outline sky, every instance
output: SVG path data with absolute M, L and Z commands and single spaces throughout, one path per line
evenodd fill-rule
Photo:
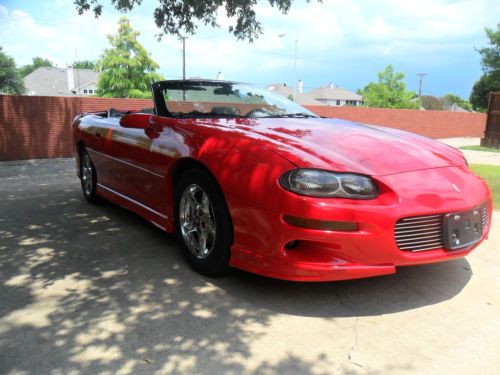
M 387 0 L 369 1 L 325 0 L 321 3 L 294 0 L 290 13 L 284 15 L 270 6 L 268 1 L 260 1 L 256 7 L 257 16 L 263 26 L 264 34 L 252 44 L 245 41 L 238 41 L 226 30 L 235 21 L 227 17 L 223 9 L 219 9 L 218 18 L 219 28 L 200 26 L 196 34 L 186 40 L 186 67 L 188 77 L 216 78 L 219 70 L 225 79 L 255 83 L 261 85 L 282 82 L 294 85 L 294 47 L 297 40 L 296 76 L 303 81 L 305 92 L 330 82 L 354 91 L 377 79 L 377 72 L 381 71 L 389 64 L 406 75 L 407 89 L 418 91 L 418 73 L 427 73 L 423 83 L 423 94 L 440 96 L 452 92 L 468 99 L 473 84 L 481 75 L 480 56 L 474 49 L 488 45 L 483 27 L 494 28 L 500 21 L 500 7 L 497 0 L 451 0 L 417 1 Z M 47 58 L 62 67 L 78 59 L 96 60 L 109 44 L 106 36 L 116 32 L 118 19 L 124 15 L 130 19 L 133 27 L 141 33 L 138 39 L 160 65 L 160 72 L 167 78 L 180 78 L 182 74 L 182 44 L 175 36 L 164 36 L 161 41 L 157 40 L 158 29 L 154 23 L 153 13 L 157 0 L 143 0 L 142 4 L 131 12 L 124 14 L 113 9 L 110 0 L 99 0 L 104 6 L 103 15 L 97 20 L 91 12 L 79 16 L 71 0 L 0 0 L 0 46 L 20 65 L 28 64 L 34 56 Z

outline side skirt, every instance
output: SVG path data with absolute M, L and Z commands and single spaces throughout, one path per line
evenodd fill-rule
M 131 198 L 108 187 L 102 184 L 97 183 L 96 193 L 103 198 L 135 213 L 165 232 L 173 232 L 173 224 L 171 218 Z

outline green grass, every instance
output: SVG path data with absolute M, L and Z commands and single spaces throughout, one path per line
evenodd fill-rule
M 495 209 L 500 209 L 500 166 L 488 165 L 472 164 L 468 167 L 470 167 L 472 171 L 482 177 L 487 183 L 491 191 L 493 198 L 493 204 Z
M 500 152 L 500 149 L 487 147 L 483 146 L 462 146 L 458 148 L 460 149 L 465 150 L 486 151 L 495 152 Z

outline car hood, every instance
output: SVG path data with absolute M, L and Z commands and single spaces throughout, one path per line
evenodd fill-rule
M 257 139 L 266 146 L 286 158 L 300 168 L 317 168 L 333 170 L 343 172 L 353 172 L 376 176 L 386 175 L 417 170 L 463 165 L 465 161 L 461 152 L 442 143 L 404 131 L 376 126 L 355 123 L 338 119 L 275 119 L 258 119 L 250 121 L 236 121 L 234 125 L 244 131 L 248 137 Z

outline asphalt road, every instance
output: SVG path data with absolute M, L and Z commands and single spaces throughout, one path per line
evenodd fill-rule
M 495 213 L 490 239 L 466 259 L 426 266 L 401 268 L 396 275 L 346 282 L 305 284 L 272 280 L 237 271 L 227 277 L 216 279 L 205 278 L 190 270 L 184 261 L 173 236 L 165 234 L 133 214 L 110 204 L 89 205 L 84 201 L 70 160 L 58 160 L 32 164 L 0 165 L 0 373 L 5 374 L 254 374 L 497 374 L 500 363 L 500 213 Z

